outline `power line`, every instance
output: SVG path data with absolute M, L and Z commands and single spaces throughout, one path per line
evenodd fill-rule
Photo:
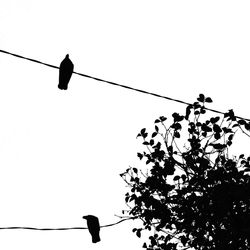
M 126 85 L 119 84 L 111 81 L 104 80 L 99 78 L 84 74 L 80 73 L 74 71 L 73 73 L 84 77 L 92 79 L 98 81 L 125 88 L 131 90 L 146 94 L 154 96 L 165 99 L 176 102 L 186 105 L 191 105 L 193 104 L 184 101 L 169 97 L 150 92 L 136 88 L 131 87 Z M 30 58 L 19 55 L 13 53 L 7 52 L 9 51 L 0 50 L 1 53 L 3 53 L 17 57 L 23 59 L 27 60 L 44 65 L 50 67 L 54 68 L 59 69 L 59 67 Z M 204 109 L 220 114 L 224 115 L 226 113 L 217 110 L 205 107 L 204 108 Z M 235 116 L 236 118 L 245 120 L 250 121 L 250 119 L 244 118 L 237 116 Z
M 56 231 L 73 230 L 82 230 L 89 229 L 86 227 L 74 227 L 56 228 L 45 228 L 27 227 L 0 227 L 0 230 L 17 230 L 15 229 L 28 230 L 45 231 Z M 118 221 L 114 223 L 101 226 L 99 227 L 101 228 L 113 226 L 118 224 L 124 221 L 132 219 L 135 219 L 135 217 L 130 217 L 132 218 L 126 218 Z
M 60 230 L 70 230 L 79 229 L 77 230 L 87 229 L 87 227 L 77 227 L 61 228 L 44 228 L 28 227 L 0 227 L 0 230 L 4 230 L 19 229 L 29 230 L 44 231 Z

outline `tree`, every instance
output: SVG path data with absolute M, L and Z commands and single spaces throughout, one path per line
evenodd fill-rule
M 243 155 L 231 156 L 229 150 L 237 131 L 249 136 L 250 122 L 235 116 L 233 110 L 229 110 L 223 117 L 218 116 L 207 118 L 205 104 L 211 103 L 213 99 L 200 94 L 195 103 L 187 106 L 185 116 L 177 113 L 172 114 L 173 121 L 167 126 L 167 118 L 162 116 L 155 120 L 154 132 L 150 135 L 144 127 L 137 136 L 142 139 L 146 150 L 137 154 L 140 160 L 146 162 L 142 168 L 130 167 L 121 175 L 129 189 L 124 198 L 129 209 L 124 212 L 129 216 L 141 219 L 143 223 L 142 228 L 132 229 L 140 238 L 142 231 L 149 230 L 151 235 L 148 241 L 142 245 L 148 250 L 203 249 L 237 250 L 250 248 L 250 178 L 248 174 L 250 170 L 250 158 Z

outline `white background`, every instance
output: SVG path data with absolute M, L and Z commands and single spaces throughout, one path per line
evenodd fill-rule
M 57 88 L 58 82 L 58 70 L 0 53 L 0 226 L 66 227 L 77 226 L 87 226 L 81 216 L 88 214 L 93 214 L 99 217 L 101 225 L 112 223 L 118 220 L 113 214 L 121 214 L 121 210 L 126 208 L 124 202 L 125 184 L 118 175 L 130 166 L 137 166 L 138 162 L 136 155 L 141 148 L 141 142 L 135 138 L 142 127 L 153 129 L 153 122 L 160 115 L 170 116 L 174 112 L 184 112 L 184 105 L 99 82 L 76 75 L 72 76 L 68 91 L 61 91 Z M 215 100 L 210 107 L 224 112 L 232 107 L 238 116 L 250 118 L 249 104 L 250 60 L 250 1 L 200 1 L 96 0 L 87 1 L 37 0 L 0 0 L 0 49 L 8 51 L 58 66 L 68 52 L 75 66 L 75 71 L 193 103 L 200 92 Z M 137 223 L 124 222 L 116 226 L 101 229 L 102 242 L 93 245 L 87 230 L 73 231 L 51 231 L 47 232 L 18 230 L 0 231 L 0 249 L 14 249 L 36 250 L 53 249 L 105 249 L 141 249 L 143 241 L 137 238 L 131 231 Z M 248 151 L 250 141 L 242 139 L 238 141 L 235 153 Z

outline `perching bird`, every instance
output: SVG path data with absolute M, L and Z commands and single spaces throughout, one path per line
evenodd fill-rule
M 88 229 L 92 237 L 92 242 L 95 243 L 99 242 L 101 240 L 99 235 L 100 229 L 99 221 L 97 217 L 92 215 L 89 215 L 81 217 L 87 220 L 87 223 Z
M 69 57 L 68 53 L 62 62 L 61 62 L 59 70 L 59 81 L 58 88 L 62 90 L 67 90 L 68 86 L 68 84 L 72 75 L 74 66 L 72 62 L 69 58 Z

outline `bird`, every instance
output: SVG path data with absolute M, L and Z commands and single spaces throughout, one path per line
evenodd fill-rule
M 92 237 L 92 241 L 93 243 L 97 243 L 97 242 L 101 241 L 99 234 L 100 230 L 100 227 L 99 220 L 96 216 L 92 215 L 85 215 L 87 216 L 83 216 L 82 218 L 87 220 L 87 223 L 88 229 Z
M 69 55 L 68 53 L 62 61 L 60 65 L 59 72 L 59 81 L 58 88 L 62 90 L 67 90 L 68 86 L 68 84 L 72 75 L 74 67 L 74 65 L 70 59 L 69 60 Z

